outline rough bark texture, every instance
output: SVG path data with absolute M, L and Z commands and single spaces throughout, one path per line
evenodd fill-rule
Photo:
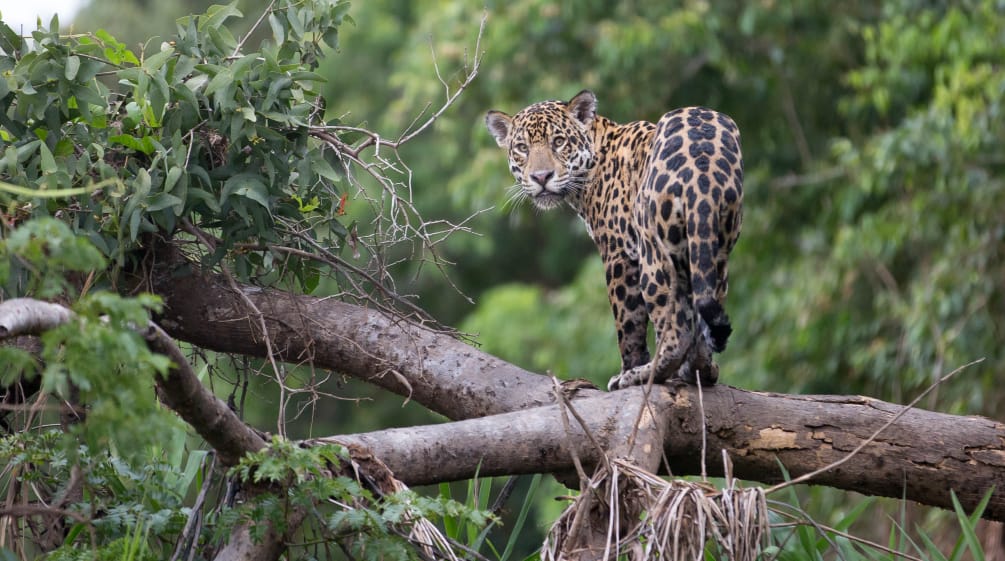
M 446 335 L 392 319 L 378 311 L 334 301 L 246 287 L 244 292 L 264 314 L 274 347 L 293 363 L 312 359 L 316 366 L 337 370 L 378 384 L 456 420 L 523 411 L 474 422 L 358 434 L 407 484 L 470 477 L 482 457 L 481 473 L 524 473 L 529 458 L 538 458 L 540 471 L 572 470 L 569 458 L 560 464 L 561 451 L 569 449 L 549 378 L 519 369 Z M 903 408 L 898 405 L 858 396 L 796 396 L 745 391 L 720 385 L 703 392 L 707 424 L 707 473 L 721 475 L 721 450 L 728 450 L 736 477 L 767 482 L 781 481 L 780 461 L 793 477 L 804 474 L 842 458 Z M 870 494 L 908 498 L 933 506 L 950 507 L 949 490 L 954 490 L 965 506 L 972 507 L 990 487 L 1005 488 L 1005 426 L 986 418 L 953 416 L 916 409 L 909 412 L 848 462 L 813 479 L 814 483 Z M 642 415 L 643 427 L 634 429 L 644 391 L 637 387 L 607 395 L 594 390 L 580 390 L 572 405 L 583 415 L 608 450 L 618 454 L 620 445 L 634 433 L 643 446 L 659 433 L 674 476 L 700 474 L 702 424 L 695 388 L 680 386 L 671 391 L 664 387 L 652 390 L 652 418 Z M 155 286 L 166 302 L 164 322 L 172 335 L 214 350 L 262 356 L 265 348 L 243 301 L 218 279 L 186 277 Z M 996 491 L 984 516 L 1005 520 L 1005 494 Z M 578 449 L 585 459 L 593 459 L 590 444 L 576 435 Z M 575 420 L 569 419 L 574 432 L 581 429 Z M 380 445 L 384 437 L 394 444 Z
M 272 346 L 278 358 L 293 363 L 307 363 L 349 374 L 416 401 L 434 411 L 453 419 L 477 417 L 518 410 L 551 403 L 551 384 L 548 378 L 526 371 L 480 351 L 455 338 L 425 329 L 375 310 L 342 302 L 244 286 L 242 290 L 264 316 Z M 153 289 L 165 300 L 165 311 L 157 321 L 172 336 L 211 350 L 264 357 L 266 349 L 256 318 L 241 297 L 220 277 L 175 277 L 164 274 L 155 278 Z
M 736 478 L 772 483 L 783 481 L 778 461 L 796 478 L 844 457 L 901 410 L 899 406 L 863 397 L 797 396 L 752 392 L 724 386 L 704 389 L 704 405 L 708 426 L 706 461 L 709 476 L 723 476 L 721 450 L 728 451 Z M 912 409 L 845 464 L 811 479 L 812 483 L 869 494 L 907 498 L 924 504 L 951 508 L 950 489 L 954 490 L 964 505 L 974 506 L 991 487 L 1005 487 L 1005 425 L 980 417 L 963 417 Z M 472 477 L 476 470 L 485 475 L 571 470 L 570 450 L 576 450 L 583 462 L 590 465 L 598 459 L 595 449 L 574 423 L 571 438 L 564 433 L 558 405 L 527 411 L 439 425 L 387 430 L 325 439 L 366 445 L 409 485 Z M 694 387 L 655 388 L 650 399 L 669 408 L 663 451 L 675 476 L 700 474 L 701 424 Z M 583 415 L 591 431 L 606 450 L 617 450 L 630 426 L 619 423 L 612 412 L 622 412 L 625 418 L 636 416 L 643 399 L 643 388 L 632 388 L 605 395 L 575 400 L 572 405 Z M 986 518 L 1005 520 L 1005 498 L 996 491 L 986 512 Z M 632 451 L 624 447 L 621 456 L 646 457 L 641 440 Z

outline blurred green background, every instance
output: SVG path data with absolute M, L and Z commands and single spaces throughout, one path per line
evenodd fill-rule
M 719 357 L 723 383 L 751 389 L 792 393 L 864 394 L 905 404 L 945 372 L 981 356 L 988 359 L 936 390 L 923 406 L 943 411 L 1001 417 L 1005 262 L 1005 2 L 994 0 L 944 2 L 921 0 L 825 2 L 802 0 L 636 2 L 516 0 L 489 2 L 366 0 L 349 11 L 356 24 L 341 27 L 341 47 L 323 62 L 329 114 L 393 137 L 445 99 L 433 59 L 446 80 L 456 82 L 473 56 L 481 17 L 487 13 L 480 75 L 436 125 L 403 150 L 420 210 L 427 219 L 463 220 L 477 235 L 458 233 L 443 245 L 449 280 L 433 266 L 400 265 L 398 286 L 444 322 L 471 333 L 484 350 L 532 370 L 605 382 L 620 366 L 598 258 L 578 219 L 569 210 L 546 213 L 504 206 L 511 181 L 504 156 L 484 129 L 482 117 L 488 108 L 513 112 L 538 99 L 567 99 L 585 87 L 597 92 L 601 113 L 617 121 L 658 118 L 665 110 L 690 104 L 708 105 L 731 115 L 741 127 L 746 169 L 745 223 L 732 259 L 728 309 L 735 328 L 728 350 Z M 422 409 L 352 383 L 334 380 L 325 386 L 332 394 L 369 401 L 308 400 L 291 437 L 350 432 L 429 421 Z M 173 33 L 176 16 L 205 10 L 203 1 L 93 0 L 73 20 L 76 30 L 104 28 L 130 46 Z M 252 377 L 255 399 L 247 399 L 247 417 L 265 428 L 276 419 L 269 379 Z M 240 4 L 248 26 L 267 2 L 247 0 Z

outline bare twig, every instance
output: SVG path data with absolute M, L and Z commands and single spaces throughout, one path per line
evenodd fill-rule
M 839 166 L 801 175 L 793 173 L 786 174 L 775 179 L 770 182 L 771 187 L 777 189 L 789 189 L 805 185 L 812 185 L 822 183 L 843 177 L 847 174 L 847 170 L 842 167 Z
M 71 510 L 41 505 L 26 504 L 22 505 L 12 505 L 0 510 L 0 519 L 11 517 L 52 516 L 67 517 L 85 525 L 88 531 L 92 549 L 97 549 L 97 535 L 91 519 L 78 512 Z
M 805 512 L 794 505 L 769 501 L 775 513 L 793 520 L 792 522 L 775 523 L 770 526 L 774 529 L 801 526 L 812 526 L 820 533 L 825 536 L 830 533 L 842 538 L 859 543 L 883 552 L 892 555 L 911 561 L 923 561 L 920 557 L 914 556 L 857 536 L 817 522 Z M 834 550 L 840 555 L 840 550 L 833 541 L 829 540 Z M 799 515 L 781 510 L 782 507 L 796 511 Z
M 277 431 L 279 435 L 285 438 L 286 434 L 285 430 L 286 426 L 285 419 L 286 405 L 288 398 L 288 388 L 285 382 L 285 370 L 280 367 L 276 361 L 274 349 L 264 316 L 256 305 L 240 287 L 227 267 L 221 265 L 220 270 L 233 292 L 239 296 L 252 313 L 260 331 L 266 348 L 266 357 L 273 371 L 275 379 L 280 390 L 279 403 L 277 418 Z M 181 219 L 181 225 L 183 230 L 193 235 L 211 251 L 215 251 L 218 243 L 216 239 L 194 226 L 186 219 Z
M 568 417 L 568 404 L 565 398 L 564 392 L 557 378 L 552 377 L 554 389 L 553 390 L 556 400 L 559 403 L 563 425 L 573 463 L 577 472 L 581 486 L 585 485 L 588 479 L 578 454 L 577 449 L 573 441 L 571 429 Z M 602 456 L 604 456 L 604 452 L 602 448 L 600 450 Z
M 706 419 L 704 407 L 702 384 L 700 378 L 696 385 L 699 401 L 699 413 L 701 421 L 701 450 L 700 465 L 702 481 L 707 481 L 707 469 L 706 465 L 707 447 L 707 434 Z
M 233 51 L 231 57 L 237 56 L 240 52 L 243 46 L 251 36 L 257 29 L 272 10 L 276 0 L 271 0 L 269 4 L 262 12 L 258 19 L 238 42 Z

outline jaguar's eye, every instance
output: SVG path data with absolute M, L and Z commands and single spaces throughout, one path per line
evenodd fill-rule
M 513 146 L 514 150 L 521 153 L 526 153 L 528 150 L 528 146 L 524 143 L 518 143 Z
M 557 136 L 552 139 L 552 145 L 553 149 L 558 149 L 564 146 L 567 141 L 565 137 Z

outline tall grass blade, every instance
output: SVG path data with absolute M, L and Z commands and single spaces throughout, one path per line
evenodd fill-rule
M 975 561 L 985 561 L 983 549 L 974 529 L 989 501 L 994 489 L 992 487 L 985 495 L 977 506 L 972 514 L 968 516 L 959 501 L 955 492 L 951 491 L 951 498 L 953 503 L 953 507 L 960 525 L 962 534 L 961 540 L 970 551 Z
M 535 497 L 537 489 L 542 477 L 541 474 L 535 474 L 531 480 L 520 511 L 512 529 L 509 533 L 506 545 L 498 561 L 507 561 L 513 550 L 525 524 L 529 512 Z

